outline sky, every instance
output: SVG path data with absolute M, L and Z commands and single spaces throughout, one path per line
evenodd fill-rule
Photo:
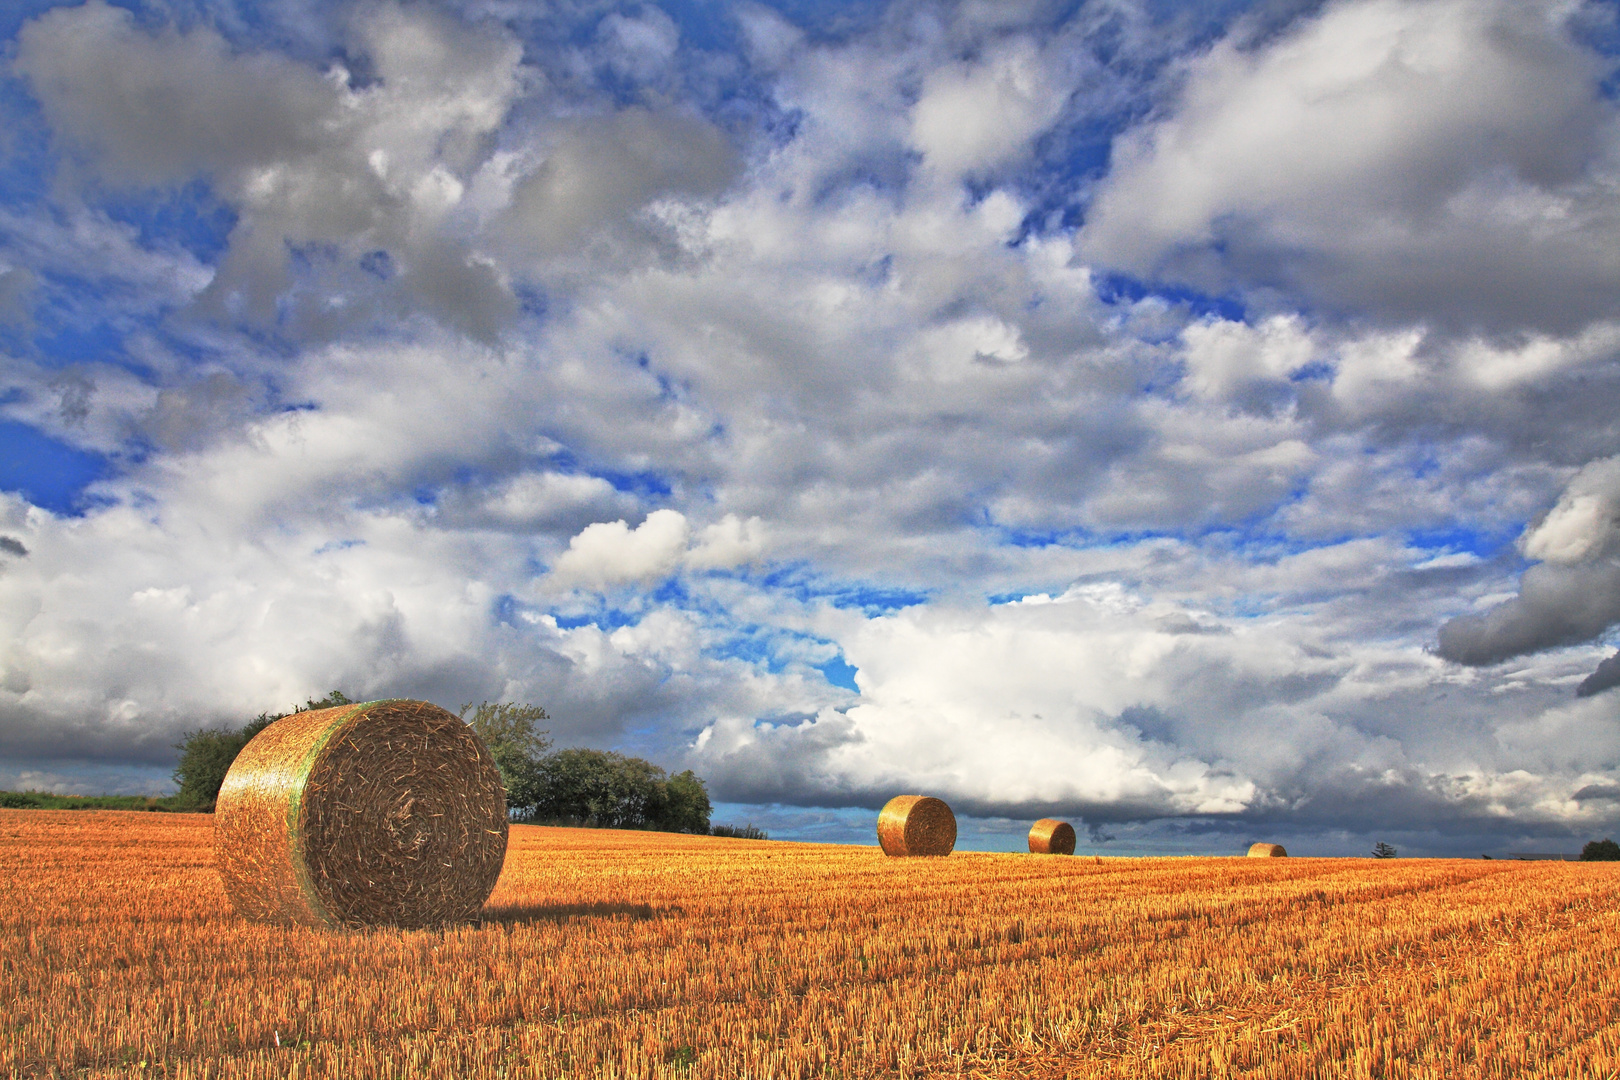
M 85 792 L 167 792 L 178 738 L 326 694 L 543 704 L 557 745 L 612 748 L 705 777 L 721 820 L 788 838 L 871 844 L 876 809 L 900 792 L 939 795 L 957 810 L 965 848 L 1017 850 L 1035 817 L 1073 820 L 1086 853 L 1232 854 L 1263 838 L 1299 854 L 1568 852 L 1620 830 L 1620 38 L 1614 3 L 1447 0 L 815 3 L 213 0 L 21 1 L 0 12 L 0 787 Z

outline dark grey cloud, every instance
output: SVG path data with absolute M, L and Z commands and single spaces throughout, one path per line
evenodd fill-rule
M 640 106 L 575 122 L 553 136 L 543 158 L 516 186 L 500 226 L 501 241 L 513 243 L 521 254 L 536 253 L 551 257 L 589 253 L 598 269 L 614 263 L 616 254 L 608 244 L 625 241 L 627 229 L 638 226 L 634 214 L 660 196 L 713 196 L 734 180 L 741 166 L 740 155 L 718 128 L 697 115 L 675 111 L 654 112 Z M 611 235 L 604 241 L 596 237 L 603 230 Z
M 1523 533 L 1519 546 L 1526 556 L 1542 561 L 1530 567 L 1521 578 L 1518 596 L 1487 611 L 1455 618 L 1440 628 L 1438 653 L 1444 658 L 1469 665 L 1486 665 L 1524 654 L 1593 640 L 1620 619 L 1620 459 L 1606 458 L 1588 464 L 1571 479 L 1555 505 Z
M 28 555 L 28 548 L 19 540 L 9 536 L 0 536 L 0 550 L 15 556 L 22 557 Z
M 1600 662 L 1596 669 L 1579 684 L 1576 691 L 1577 697 L 1589 697 L 1620 685 L 1620 652 Z
M 153 34 L 138 26 L 131 13 L 98 0 L 80 6 L 51 9 L 22 26 L 13 70 L 27 79 L 57 133 L 104 163 L 110 175 L 128 184 L 182 183 L 200 169 L 209 171 L 270 162 L 318 150 L 323 129 L 330 129 L 340 106 L 340 90 L 313 70 L 269 51 L 238 59 L 220 35 L 206 28 L 183 33 L 168 27 Z
M 1522 577 L 1519 595 L 1482 614 L 1461 616 L 1444 624 L 1439 631 L 1437 653 L 1446 659 L 1472 666 L 1488 665 L 1533 652 L 1590 641 L 1620 620 L 1620 567 L 1611 564 L 1583 567 L 1532 566 Z

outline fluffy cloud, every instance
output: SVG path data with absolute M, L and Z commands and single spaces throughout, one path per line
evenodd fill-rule
M 765 552 L 768 538 L 763 524 L 759 518 L 739 519 L 735 514 L 728 514 L 719 521 L 703 528 L 685 556 L 685 566 L 694 569 L 730 569 L 761 558 Z
M 1539 563 L 1525 572 L 1516 597 L 1480 613 L 1458 617 L 1440 628 L 1439 654 L 1457 662 L 1475 665 L 1494 663 L 1526 653 L 1592 640 L 1620 620 L 1620 565 L 1615 556 L 1620 547 L 1620 459 L 1611 458 L 1589 464 L 1574 476 L 1554 506 L 1519 539 L 1521 553 Z M 1582 684 L 1589 691 L 1603 681 Z
M 513 476 L 482 496 L 459 492 L 452 496 L 466 504 L 463 514 L 470 519 L 487 521 L 515 529 L 532 530 L 571 523 L 583 515 L 588 518 L 610 509 L 626 508 L 632 501 L 601 477 L 545 471 L 530 471 Z M 452 514 L 460 508 L 450 507 Z
M 239 52 L 209 26 L 149 31 L 123 10 L 95 0 L 80 7 L 54 9 L 23 26 L 14 67 L 30 84 L 57 132 L 76 147 L 111 185 L 173 185 L 203 175 L 240 215 L 208 293 L 217 309 L 270 322 L 287 314 L 277 300 L 296 287 L 303 266 L 333 259 L 348 272 L 348 289 L 319 290 L 296 309 L 313 332 L 330 332 L 364 315 L 368 277 L 394 275 L 410 302 L 469 332 L 488 337 L 513 302 L 489 263 L 450 224 L 488 153 L 488 143 L 518 93 L 521 46 L 507 35 L 469 28 L 425 10 L 378 5 L 355 19 L 354 39 L 375 67 L 376 83 L 357 87 L 342 65 L 322 71 L 267 50 Z
M 758 795 L 787 783 L 815 801 L 878 803 L 896 785 L 943 792 L 965 808 L 1015 814 L 1053 807 L 1094 818 L 1241 811 L 1257 794 L 1252 780 L 1232 773 L 1232 762 L 1215 752 L 1213 762 L 1132 729 L 1128 718 L 1167 706 L 1182 715 L 1169 669 L 1184 677 L 1203 665 L 1187 653 L 1228 653 L 1208 666 L 1223 670 L 1230 660 L 1227 637 L 1183 633 L 1198 624 L 1167 610 L 1145 612 L 1117 589 L 1077 589 L 1056 599 L 1040 595 L 984 612 L 928 607 L 868 621 L 840 642 L 862 689 L 861 703 L 793 725 L 758 726 L 722 721 L 699 737 L 699 754 L 723 784 Z
M 1446 850 L 1482 835 L 1559 835 L 1620 818 L 1608 791 L 1620 762 L 1590 675 L 1607 650 L 1620 420 L 1612 250 L 1614 113 L 1582 8 L 1380 0 L 1165 21 L 1152 5 L 901 5 L 803 25 L 758 6 L 694 27 L 684 9 L 350 6 L 252 24 L 156 7 L 138 16 L 94 0 L 26 20 L 9 56 L 33 103 L 0 102 L 22 154 L 0 209 L 0 440 L 23 430 L 42 456 L 92 455 L 98 480 L 61 486 L 53 513 L 9 493 L 0 514 L 0 749 L 16 769 L 66 786 L 128 760 L 162 771 L 178 732 L 326 692 L 543 702 L 560 737 L 696 766 L 727 800 L 870 808 L 898 788 L 939 791 L 973 814 L 1075 814 L 1098 828 L 1350 830 L 1417 822 L 1402 848 Z M 52 480 L 0 460 L 6 492 Z
M 1432 696 L 1444 667 L 1432 657 L 1328 640 L 1314 621 L 1282 616 L 1248 624 L 1107 585 L 1088 585 L 983 608 L 932 604 L 857 622 L 839 637 L 845 658 L 858 669 L 859 702 L 799 719 L 764 722 L 724 715 L 699 734 L 692 758 L 728 798 L 876 807 L 897 789 L 934 791 L 968 812 L 1019 819 L 1059 813 L 1099 824 L 1184 816 L 1326 824 L 1352 816 L 1368 827 L 1396 827 L 1409 812 L 1460 828 L 1484 828 L 1503 818 L 1565 825 L 1591 813 L 1568 804 L 1573 763 L 1549 759 L 1547 748 L 1566 736 L 1598 755 L 1620 751 L 1620 743 L 1595 713 L 1550 709 L 1538 721 L 1500 726 L 1468 715 L 1484 689 L 1452 683 L 1456 703 L 1437 711 Z M 1393 702 L 1423 718 L 1428 738 L 1389 716 Z
M 1029 153 L 1033 140 L 1057 118 L 1065 104 L 1062 84 L 1048 68 L 1050 63 L 1028 39 L 1014 39 L 1001 43 L 972 63 L 937 68 L 929 73 L 912 113 L 910 143 L 922 154 L 928 167 L 948 176 L 978 172 L 1003 164 L 1008 158 Z
M 1221 401 L 1258 391 L 1263 395 L 1317 358 L 1318 350 L 1295 316 L 1275 316 L 1256 326 L 1232 320 L 1207 320 L 1187 327 L 1183 334 L 1188 372 L 1187 387 L 1200 396 Z
M 592 524 L 570 540 L 568 550 L 558 558 L 553 571 L 553 578 L 564 583 L 576 582 L 596 586 L 609 586 L 633 582 L 650 583 L 669 575 L 685 552 L 690 529 L 683 514 L 674 510 L 664 509 L 652 512 L 641 525 L 632 531 L 623 520 Z
M 1397 319 L 1444 319 L 1501 329 L 1528 326 L 1568 329 L 1604 313 L 1603 300 L 1617 286 L 1612 205 L 1615 117 L 1597 88 L 1606 66 L 1574 39 L 1570 5 L 1374 0 L 1337 4 L 1256 45 L 1231 36 L 1187 65 L 1185 86 L 1168 114 L 1121 136 L 1085 227 L 1086 251 L 1102 261 L 1220 291 L 1238 284 L 1302 289 L 1318 304 Z
M 687 518 L 677 510 L 662 509 L 651 512 L 633 531 L 624 520 L 591 524 L 569 541 L 568 549 L 558 557 L 552 571 L 552 580 L 560 584 L 604 588 L 634 583 L 651 584 L 671 575 L 681 565 L 695 570 L 731 568 L 759 557 L 763 549 L 760 521 L 756 518 L 743 522 L 732 514 L 700 531 L 695 544 Z
M 609 116 L 589 118 L 556 135 L 540 160 L 512 186 L 511 201 L 501 214 L 501 240 L 515 244 L 519 251 L 554 257 L 574 254 L 584 244 L 594 259 L 612 262 L 614 253 L 601 233 L 624 232 L 636 213 L 662 195 L 712 195 L 723 189 L 736 173 L 736 154 L 721 132 L 702 118 L 672 111 L 657 113 L 634 106 Z

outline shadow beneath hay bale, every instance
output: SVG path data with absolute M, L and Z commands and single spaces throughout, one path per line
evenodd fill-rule
M 646 904 L 618 903 L 584 903 L 580 904 L 540 904 L 506 905 L 485 908 L 474 925 L 499 925 L 508 926 L 550 922 L 566 922 L 578 919 L 624 919 L 639 921 L 676 917 L 682 912 L 677 908 L 659 908 Z

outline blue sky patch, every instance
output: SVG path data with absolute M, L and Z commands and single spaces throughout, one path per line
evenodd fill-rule
M 635 495 L 642 498 L 657 497 L 661 498 L 669 496 L 673 490 L 668 478 L 652 471 L 626 472 L 607 470 L 595 470 L 594 474 L 610 483 L 616 490 Z
M 195 180 L 179 188 L 146 193 L 140 198 L 125 197 L 109 201 L 104 207 L 112 219 L 136 227 L 142 247 L 153 249 L 177 248 L 185 250 L 201 263 L 214 263 L 224 252 L 228 238 L 238 219 L 236 211 L 218 198 L 207 184 L 200 180 Z
M 1524 522 L 1513 522 L 1496 529 L 1478 529 L 1459 523 L 1446 528 L 1408 531 L 1406 535 L 1406 542 L 1413 547 L 1427 549 L 1440 549 L 1453 552 L 1466 552 L 1487 559 L 1511 550 L 1513 544 L 1522 532 Z
M 1214 296 L 1183 286 L 1161 282 L 1149 282 L 1128 274 L 1113 272 L 1098 274 L 1094 280 L 1098 298 L 1107 304 L 1135 303 L 1151 297 L 1163 300 L 1171 304 L 1186 307 L 1193 315 L 1201 317 L 1213 315 L 1228 321 L 1239 322 L 1245 319 L 1246 309 L 1241 300 L 1234 296 Z
M 57 325 L 49 333 L 35 337 L 35 345 L 42 359 L 49 367 L 62 367 L 74 364 L 111 363 L 128 367 L 128 357 L 124 347 L 125 332 L 106 322 L 77 323 L 65 322 Z
M 59 442 L 28 425 L 0 420 L 0 490 L 17 492 L 34 504 L 59 515 L 72 515 L 82 506 L 85 487 L 108 474 L 109 464 L 105 457 Z
M 802 602 L 826 601 L 835 607 L 860 609 L 870 617 L 925 603 L 929 593 L 913 589 L 867 582 L 826 580 L 810 572 L 806 564 L 796 563 L 776 568 L 754 580 L 763 587 L 786 592 Z
M 762 628 L 745 628 L 722 643 L 707 650 L 714 657 L 726 659 L 740 659 L 773 673 L 780 673 L 785 664 L 773 646 L 772 633 Z
M 612 607 L 604 607 L 589 612 L 551 613 L 554 620 L 560 629 L 574 629 L 589 625 L 593 625 L 606 633 L 627 626 L 637 625 L 642 617 L 640 613 Z
M 817 666 L 830 684 L 858 693 L 859 689 L 856 680 L 857 668 L 850 664 L 841 656 Z

